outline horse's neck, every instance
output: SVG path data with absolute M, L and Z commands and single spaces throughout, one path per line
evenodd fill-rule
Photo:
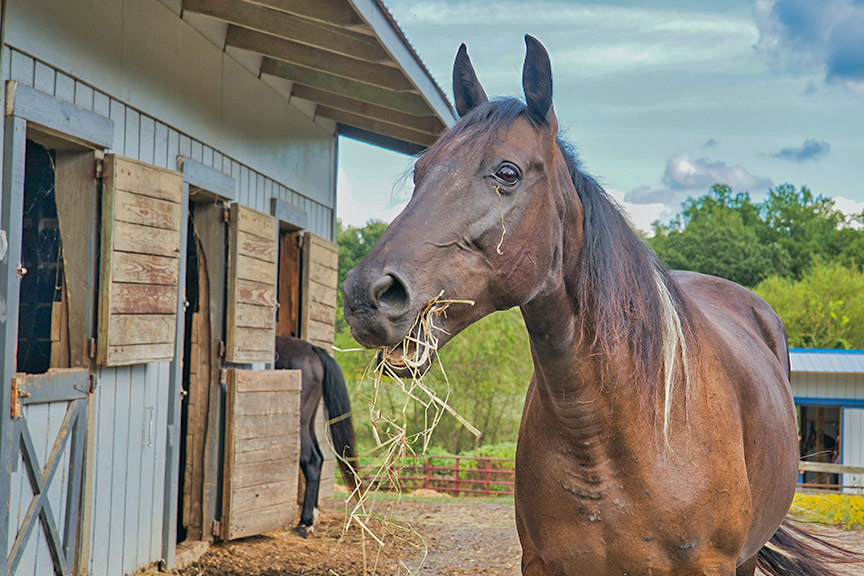
M 530 336 L 535 373 L 535 383 L 540 404 L 550 419 L 557 420 L 560 429 L 569 431 L 574 441 L 593 444 L 602 443 L 611 432 L 610 422 L 620 419 L 621 414 L 635 415 L 639 410 L 639 397 L 635 390 L 625 389 L 633 383 L 627 376 L 632 373 L 632 364 L 624 351 L 619 362 L 606 362 L 603 366 L 592 347 L 593 336 L 589 332 L 583 335 L 580 329 L 580 321 L 564 282 L 557 286 L 522 307 L 523 316 Z M 615 414 L 619 415 L 617 419 L 610 416 Z

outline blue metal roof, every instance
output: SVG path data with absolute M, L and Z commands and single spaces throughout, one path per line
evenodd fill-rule
M 864 350 L 822 349 L 790 348 L 790 360 L 792 372 L 817 373 L 864 373 Z

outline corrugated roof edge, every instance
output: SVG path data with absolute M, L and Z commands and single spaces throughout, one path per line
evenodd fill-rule
M 790 352 L 798 353 L 823 354 L 841 354 L 860 355 L 864 354 L 864 350 L 860 349 L 832 349 L 810 348 L 789 348 Z

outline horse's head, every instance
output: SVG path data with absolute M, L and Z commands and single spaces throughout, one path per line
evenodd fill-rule
M 572 236 L 581 230 L 581 214 L 574 214 L 579 205 L 563 156 L 556 141 L 558 123 L 552 104 L 552 79 L 549 55 L 535 38 L 526 35 L 527 52 L 522 73 L 526 103 L 515 100 L 488 101 L 463 44 L 459 49 L 453 69 L 455 101 L 461 120 L 414 164 L 414 195 L 364 260 L 348 274 L 344 284 L 345 316 L 357 341 L 369 347 L 390 346 L 400 343 L 428 302 L 444 291 L 443 299 L 471 299 L 476 305 L 453 305 L 435 322 L 444 330 L 438 334 L 440 344 L 490 312 L 525 304 L 551 283 L 560 282 L 564 229 Z

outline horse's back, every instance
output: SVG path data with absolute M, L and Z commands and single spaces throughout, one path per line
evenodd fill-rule
M 699 340 L 697 360 L 701 373 L 701 383 L 708 387 L 725 386 L 729 388 L 727 398 L 737 399 L 737 406 L 717 406 L 716 410 L 740 414 L 741 439 L 729 437 L 728 441 L 740 441 L 750 487 L 753 516 L 751 533 L 742 560 L 755 553 L 764 541 L 771 536 L 787 512 L 794 492 L 798 457 L 795 411 L 789 380 L 789 357 L 785 331 L 782 322 L 772 308 L 758 295 L 728 280 L 692 272 L 674 271 L 672 275 L 681 290 L 693 317 L 696 336 Z

